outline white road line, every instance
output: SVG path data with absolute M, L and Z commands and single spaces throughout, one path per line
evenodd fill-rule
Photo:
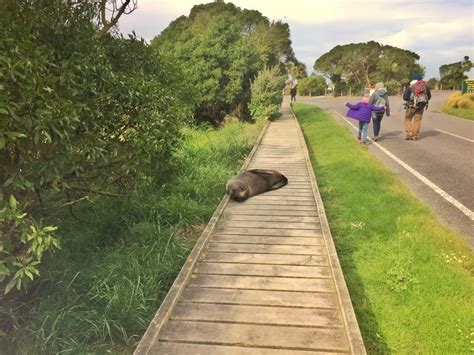
M 437 131 L 447 134 L 451 135 L 458 138 L 463 139 L 472 143 L 473 141 L 474 143 L 474 140 L 469 139 L 455 134 L 450 132 L 445 131 L 440 129 L 434 129 Z
M 368 137 L 375 146 L 376 146 L 396 162 L 407 170 L 442 197 L 448 202 L 458 209 L 468 217 L 472 220 L 474 220 L 474 212 L 472 211 L 427 178 L 423 175 L 404 162 L 396 156 L 386 149 L 379 144 Z M 357 131 L 359 131 L 357 127 L 345 117 L 337 111 L 331 110 L 334 114 L 335 113 L 344 120 L 352 127 Z

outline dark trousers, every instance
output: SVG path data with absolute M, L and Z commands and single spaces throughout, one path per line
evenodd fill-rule
M 378 137 L 380 130 L 381 126 L 381 122 L 384 115 L 384 112 L 375 112 L 373 116 L 373 128 L 374 136 Z

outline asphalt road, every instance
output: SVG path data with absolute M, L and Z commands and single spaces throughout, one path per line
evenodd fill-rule
M 406 141 L 404 129 L 404 110 L 400 108 L 403 102 L 401 96 L 393 96 L 389 98 L 392 112 L 390 117 L 384 116 L 381 126 L 380 138 L 377 143 L 368 146 L 369 151 L 382 161 L 406 183 L 414 194 L 432 208 L 441 223 L 459 232 L 474 250 L 474 178 L 474 121 L 467 120 L 435 112 L 452 92 L 448 91 L 432 91 L 432 98 L 429 105 L 423 116 L 419 141 Z M 316 105 L 333 113 L 335 118 L 341 121 L 350 129 L 355 132 L 349 122 L 356 126 L 357 121 L 344 117 L 347 111 L 346 102 L 356 103 L 361 97 L 307 97 L 297 96 L 297 102 Z M 369 137 L 373 137 L 372 123 L 369 127 Z

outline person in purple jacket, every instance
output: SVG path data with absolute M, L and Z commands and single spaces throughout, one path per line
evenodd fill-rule
M 371 120 L 372 111 L 381 111 L 386 108 L 369 104 L 368 105 L 369 97 L 363 97 L 361 101 L 354 105 L 348 102 L 346 105 L 349 109 L 346 115 L 351 118 L 355 119 L 359 121 L 359 131 L 357 136 L 357 140 L 364 145 L 368 145 L 369 143 L 367 137 L 368 126 Z

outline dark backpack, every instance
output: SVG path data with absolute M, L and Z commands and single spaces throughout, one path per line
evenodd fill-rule
M 421 80 L 414 83 L 411 87 L 413 98 L 414 107 L 417 108 L 424 108 L 428 103 L 427 87 L 427 83 L 425 81 Z

